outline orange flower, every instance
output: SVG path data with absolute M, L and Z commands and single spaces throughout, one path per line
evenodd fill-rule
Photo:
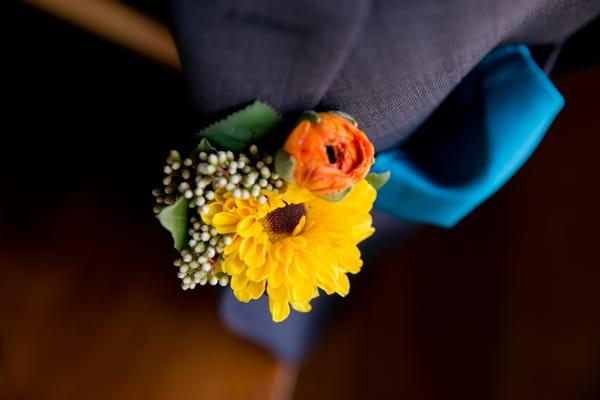
M 320 120 L 316 122 L 307 119 L 300 122 L 289 136 L 283 148 L 296 162 L 293 178 L 296 184 L 307 189 L 317 195 L 325 196 L 337 194 L 349 188 L 367 175 L 373 162 L 374 152 L 373 146 L 366 135 L 351 121 L 336 113 L 327 112 L 318 114 Z

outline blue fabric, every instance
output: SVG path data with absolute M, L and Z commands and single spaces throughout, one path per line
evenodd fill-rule
M 458 87 L 446 102 L 452 107 L 449 115 L 441 115 L 441 125 L 448 129 L 435 137 L 426 134 L 418 146 L 408 143 L 400 149 L 378 154 L 374 170 L 393 172 L 390 181 L 379 193 L 376 206 L 401 218 L 447 226 L 451 226 L 493 193 L 514 174 L 534 150 L 563 104 L 562 98 L 547 77 L 535 64 L 525 46 L 509 46 L 494 51 L 481 62 Z M 287 320 L 278 324 L 271 322 L 266 297 L 247 304 L 239 303 L 229 291 L 222 298 L 220 310 L 224 323 L 234 332 L 266 348 L 279 358 L 299 362 L 310 349 L 327 319 L 335 296 L 321 296 L 313 301 L 313 310 L 307 314 L 292 312 Z M 408 227 L 405 223 L 376 211 L 373 219 L 379 235 L 361 245 L 366 264 L 377 245 L 391 239 L 397 244 Z
M 465 116 L 451 137 L 452 143 L 433 144 L 426 155 L 411 153 L 410 149 L 397 149 L 379 154 L 373 170 L 379 172 L 388 170 L 392 172 L 390 182 L 379 192 L 376 207 L 403 219 L 449 227 L 453 226 L 482 202 L 498 190 L 526 161 L 543 137 L 549 126 L 564 104 L 563 98 L 545 74 L 533 61 L 527 48 L 522 45 L 499 48 L 486 57 L 471 73 L 459 87 L 458 92 L 468 91 L 468 95 L 458 97 L 460 112 Z M 469 177 L 466 179 L 452 179 L 458 175 Z M 431 164 L 422 160 L 431 159 Z

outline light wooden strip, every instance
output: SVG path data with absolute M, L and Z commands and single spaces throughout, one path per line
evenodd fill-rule
M 103 38 L 134 51 L 154 61 L 174 69 L 180 69 L 179 59 L 172 35 L 164 25 L 126 5 L 113 0 L 23 0 L 24 2 Z

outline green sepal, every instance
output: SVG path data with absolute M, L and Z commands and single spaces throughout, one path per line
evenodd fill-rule
M 274 161 L 275 165 L 275 169 L 277 173 L 280 177 L 286 181 L 291 182 L 293 181 L 294 172 L 296 164 L 296 162 L 293 157 L 283 150 L 278 150 L 275 155 Z
M 358 126 L 358 124 L 356 120 L 350 115 L 344 112 L 340 111 L 327 111 L 330 113 L 336 114 L 347 120 L 351 123 L 356 127 Z
M 378 190 L 384 186 L 387 182 L 389 179 L 391 175 L 390 171 L 387 171 L 382 173 L 378 173 L 370 172 L 366 177 L 367 182 L 373 186 L 376 190 Z
M 162 226 L 172 234 L 175 249 L 182 250 L 185 245 L 187 236 L 188 211 L 189 209 L 188 204 L 188 200 L 181 196 L 175 203 L 162 209 L 158 216 L 158 218 Z
M 210 141 L 203 137 L 197 147 L 198 151 L 205 152 L 214 152 L 217 150 L 210 142 Z
M 198 132 L 196 136 L 209 140 L 212 145 L 226 150 L 230 150 L 236 153 L 242 152 L 252 144 L 259 141 L 274 130 L 282 122 L 282 117 L 272 108 L 266 104 L 256 100 L 254 103 L 203 129 Z
M 318 124 L 321 122 L 321 118 L 319 114 L 317 112 L 310 110 L 308 110 L 303 112 L 299 118 L 299 121 L 306 120 L 307 120 L 316 124 Z
M 344 190 L 334 194 L 328 195 L 320 195 L 321 198 L 328 201 L 335 202 L 342 200 L 346 195 L 350 192 L 351 188 L 348 188 Z

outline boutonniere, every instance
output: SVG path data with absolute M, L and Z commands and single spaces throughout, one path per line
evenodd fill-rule
M 376 197 L 376 190 L 388 180 L 389 173 L 379 174 L 369 173 L 375 157 L 373 145 L 350 116 L 340 112 L 305 112 L 279 149 L 269 150 L 269 144 L 281 137 L 282 120 L 279 114 L 265 103 L 257 102 L 198 132 L 198 147 L 185 157 L 175 150 L 171 151 L 164 169 L 163 185 L 153 192 L 156 204 L 154 210 L 160 222 L 171 234 L 180 256 L 175 262 L 184 291 L 208 284 L 230 286 L 238 301 L 245 302 L 267 295 L 273 321 L 280 322 L 287 318 L 291 308 L 300 312 L 310 312 L 312 299 L 321 293 L 346 295 L 349 291 L 348 273 L 358 273 L 363 263 L 357 245 L 374 233 L 370 212 Z

